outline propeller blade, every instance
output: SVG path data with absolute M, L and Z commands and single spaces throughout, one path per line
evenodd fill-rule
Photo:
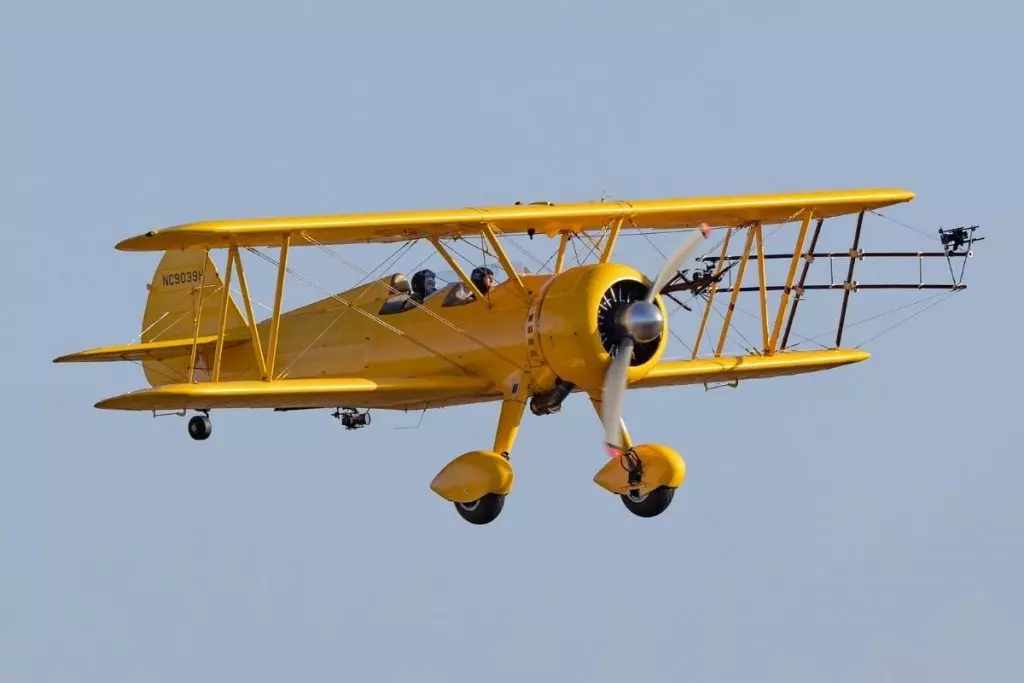
M 663 287 L 671 276 L 678 271 L 679 267 L 697 246 L 699 242 L 710 234 L 711 229 L 706 223 L 702 223 L 699 232 L 693 232 L 690 236 L 665 263 L 654 282 L 645 299 L 648 303 L 652 302 L 655 296 Z
M 635 341 L 629 334 L 625 333 L 616 353 L 607 370 L 602 390 L 602 403 L 601 418 L 604 429 L 605 445 L 612 457 L 620 457 L 625 449 L 622 439 L 622 408 L 625 395 L 629 369 Z M 706 223 L 702 223 L 699 232 L 694 232 L 665 263 L 644 299 L 649 305 L 660 291 L 670 277 L 697 246 L 700 240 L 707 237 L 712 230 Z
M 622 435 L 622 405 L 626 389 L 627 375 L 633 350 L 634 342 L 632 338 L 626 336 L 620 344 L 615 357 L 609 366 L 602 391 L 602 420 L 605 432 L 605 444 L 611 450 L 616 450 L 619 454 L 623 450 Z

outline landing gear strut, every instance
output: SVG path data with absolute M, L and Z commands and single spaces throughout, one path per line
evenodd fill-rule
M 431 483 L 431 489 L 443 498 L 451 502 L 460 516 L 466 521 L 475 525 L 485 525 L 494 521 L 503 510 L 505 499 L 512 487 L 513 477 L 509 454 L 515 441 L 525 407 L 525 402 L 519 394 L 510 398 L 503 400 L 492 450 L 484 451 L 471 451 L 458 457 L 443 468 Z
M 212 434 L 212 423 L 208 415 L 204 413 L 201 415 L 196 415 L 191 418 L 188 423 L 188 431 L 190 436 L 195 440 L 205 440 Z

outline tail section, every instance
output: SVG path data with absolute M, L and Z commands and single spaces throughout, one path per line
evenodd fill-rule
M 143 317 L 141 343 L 94 348 L 61 356 L 53 360 L 58 363 L 129 361 L 140 362 L 150 386 L 157 386 L 188 381 L 190 361 L 195 347 L 195 381 L 206 381 L 210 378 L 219 331 L 221 308 L 227 296 L 224 349 L 250 341 L 249 326 L 231 296 L 214 263 L 203 250 L 167 251 L 158 265 L 151 282 L 147 287 L 149 292 Z
M 238 330 L 247 330 L 247 323 L 207 252 L 199 250 L 166 251 L 148 287 L 149 292 L 143 317 L 141 341 L 143 345 L 170 344 L 181 348 L 182 353 L 168 357 L 156 358 L 142 362 L 145 375 L 151 386 L 187 381 L 193 340 L 198 333 L 200 345 L 197 349 L 194 380 L 206 381 L 213 366 L 214 343 L 219 332 L 221 306 L 227 296 L 226 337 L 238 337 Z

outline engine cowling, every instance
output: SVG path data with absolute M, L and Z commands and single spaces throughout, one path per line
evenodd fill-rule
M 650 283 L 639 271 L 621 264 L 605 263 L 577 267 L 556 275 L 547 283 L 529 325 L 531 353 L 535 363 L 539 361 L 558 379 L 587 391 L 600 391 L 612 355 L 621 340 L 623 316 L 630 304 L 643 300 Z M 660 361 L 667 343 L 667 314 L 660 297 L 655 297 L 654 303 L 660 313 L 660 333 L 651 340 L 635 344 L 628 374 L 630 381 L 643 377 Z

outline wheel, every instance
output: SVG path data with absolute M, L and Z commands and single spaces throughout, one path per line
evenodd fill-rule
M 456 511 L 468 522 L 479 525 L 488 524 L 498 517 L 503 508 L 505 496 L 492 493 L 469 503 L 455 502 Z
M 195 440 L 205 440 L 212 434 L 212 424 L 210 418 L 205 415 L 196 415 L 189 419 L 188 428 L 189 435 Z
M 654 517 L 665 511 L 673 500 L 675 489 L 662 486 L 645 495 L 635 497 L 627 495 L 620 496 L 627 509 L 637 516 L 647 518 Z

